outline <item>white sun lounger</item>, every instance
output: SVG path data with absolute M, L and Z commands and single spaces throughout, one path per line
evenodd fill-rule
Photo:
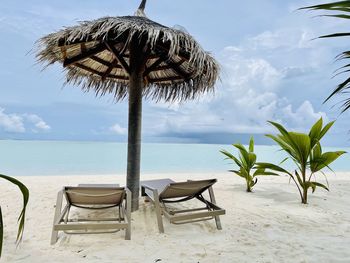
M 99 185 L 91 186 L 64 187 L 61 191 L 58 192 L 51 239 L 51 244 L 56 244 L 58 237 L 58 232 L 63 231 L 69 234 L 107 233 L 116 232 L 122 229 L 125 229 L 125 239 L 130 240 L 131 236 L 131 193 L 127 188 L 121 187 L 107 187 Z M 117 209 L 118 213 L 118 217 L 112 218 L 80 218 L 75 220 L 69 219 L 69 214 L 71 206 L 84 209 Z M 62 210 L 63 197 L 66 201 L 66 204 Z
M 142 196 L 146 196 L 154 205 L 157 218 L 158 227 L 160 233 L 164 233 L 164 228 L 162 219 L 162 215 L 169 219 L 170 223 L 177 224 L 182 224 L 215 219 L 216 223 L 217 229 L 222 229 L 219 216 L 225 214 L 225 210 L 217 206 L 216 203 L 212 186 L 217 181 L 216 179 L 180 182 L 175 182 L 170 179 L 163 179 L 159 180 L 141 181 L 141 188 Z M 206 206 L 203 207 L 188 209 L 177 210 L 168 208 L 165 204 L 184 202 L 193 199 L 197 199 Z M 202 194 L 208 190 L 210 200 L 205 199 Z

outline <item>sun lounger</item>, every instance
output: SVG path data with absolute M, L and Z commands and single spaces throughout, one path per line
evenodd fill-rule
M 181 182 L 175 182 L 170 179 L 163 179 L 159 180 L 141 181 L 141 188 L 142 196 L 146 196 L 154 205 L 157 218 L 158 227 L 160 233 L 164 233 L 164 228 L 162 218 L 162 214 L 169 219 L 170 223 L 177 224 L 181 224 L 201 221 L 215 219 L 216 223 L 217 229 L 222 229 L 219 216 L 225 214 L 225 211 L 216 205 L 216 203 L 212 186 L 217 181 L 216 179 Z M 168 207 L 166 204 L 184 202 L 192 199 L 196 199 L 205 205 L 203 207 L 188 209 L 173 209 Z M 210 201 L 204 198 L 203 195 L 206 191 L 209 193 Z
M 90 186 L 65 187 L 60 191 L 58 192 L 54 219 L 51 240 L 51 244 L 56 244 L 58 236 L 58 231 L 63 231 L 69 234 L 107 233 L 117 232 L 121 229 L 125 229 L 125 239 L 130 240 L 131 236 L 131 193 L 127 188 L 121 187 L 104 187 L 100 185 Z M 108 218 L 102 218 L 98 217 L 94 218 L 81 218 L 73 220 L 74 219 L 69 218 L 69 213 L 72 206 L 75 207 L 85 209 L 117 209 L 118 217 Z M 66 199 L 66 205 L 62 210 L 63 197 Z

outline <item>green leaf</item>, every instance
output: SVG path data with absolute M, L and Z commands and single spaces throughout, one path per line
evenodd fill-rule
M 1 207 L 0 205 L 0 259 L 1 257 L 2 252 L 3 240 L 3 221 Z
M 282 135 L 288 135 L 288 131 L 280 124 L 272 121 L 268 121 L 268 123 L 272 124 L 274 126 L 279 130 Z
M 320 139 L 324 136 L 333 125 L 335 122 L 336 121 L 333 121 L 331 122 L 326 125 L 325 126 L 322 130 L 320 134 Z
M 295 171 L 295 175 L 300 186 L 303 188 L 305 187 L 305 185 L 301 177 L 297 171 Z
M 236 163 L 238 167 L 242 167 L 242 165 L 240 161 L 234 156 L 232 154 L 225 150 L 220 150 L 221 153 L 227 156 L 228 159 L 231 159 Z
M 250 152 L 248 155 L 249 159 L 249 164 L 248 166 L 250 170 L 255 164 L 257 158 L 255 153 Z
M 237 148 L 239 150 L 240 154 L 240 159 L 242 166 L 243 167 L 247 170 L 251 169 L 252 167 L 252 163 L 251 165 L 249 153 L 242 144 L 233 144 L 233 146 Z
M 281 135 L 280 134 L 277 138 L 276 136 L 267 134 L 266 136 L 274 140 L 282 149 L 283 150 L 288 153 L 291 157 L 296 158 L 296 154 L 293 148 L 293 146 L 285 141 L 286 139 L 287 138 Z
M 347 78 L 347 79 L 338 85 L 333 91 L 324 101 L 325 102 L 326 102 L 332 97 L 336 94 L 343 92 L 343 90 L 347 89 L 347 86 L 350 82 L 350 78 Z
M 312 182 L 308 182 L 309 186 L 312 187 L 312 192 L 314 193 L 316 189 L 316 187 L 320 187 L 328 191 L 329 191 L 328 187 L 323 184 L 319 183 L 315 181 L 310 181 Z
M 305 182 L 305 183 L 303 187 L 304 188 L 308 189 L 307 190 L 311 187 L 312 189 L 312 193 L 314 193 L 316 189 L 316 185 L 315 185 L 310 182 Z
M 254 172 L 253 177 L 260 176 L 280 176 L 279 174 L 268 171 L 265 171 L 265 169 L 258 169 Z
M 350 33 L 335 33 L 333 34 L 325 35 L 318 37 L 321 38 L 330 38 L 339 37 L 350 36 Z
M 234 173 L 239 176 L 243 178 L 246 178 L 246 176 L 239 171 L 237 170 L 228 170 L 233 173 Z
M 279 166 L 269 163 L 257 162 L 259 163 L 256 163 L 257 168 L 260 169 L 269 169 L 273 171 L 285 173 L 291 176 L 292 176 L 292 174 L 283 168 Z
M 292 142 L 288 131 L 280 124 L 275 122 L 269 121 L 268 122 L 277 128 L 281 134 L 280 139 L 284 139 L 283 140 L 287 145 L 292 146 L 293 142 Z
M 310 168 L 313 173 L 319 171 L 325 167 L 329 167 L 328 166 L 342 155 L 346 153 L 345 151 L 338 151 L 334 152 L 328 152 L 324 153 L 320 156 L 317 158 L 312 159 L 310 164 Z
M 289 158 L 290 157 L 286 157 L 286 158 L 282 160 L 279 164 L 280 165 L 287 161 Z
M 350 19 L 350 15 L 343 14 L 340 14 L 336 15 L 321 15 L 327 17 L 332 17 L 346 19 Z
M 322 116 L 312 127 L 310 130 L 309 135 L 311 143 L 311 148 L 320 140 L 320 136 L 322 129 L 323 123 Z
M 29 191 L 26 186 L 19 181 L 14 178 L 4 175 L 0 174 L 0 178 L 2 178 L 9 181 L 14 184 L 18 186 L 18 187 L 22 193 L 23 199 L 23 207 L 19 217 L 18 218 L 19 224 L 16 241 L 17 243 L 21 241 L 23 234 L 24 229 L 25 217 L 26 208 L 28 203 L 29 197 Z
M 290 137 L 293 142 L 294 145 L 293 150 L 297 153 L 295 157 L 301 166 L 305 166 L 307 162 L 310 153 L 311 147 L 310 149 L 311 144 L 309 136 L 305 134 L 293 132 L 289 132 Z
M 341 1 L 339 2 L 333 2 L 325 4 L 314 5 L 301 8 L 299 9 L 320 10 L 324 10 L 332 12 L 336 11 L 340 11 L 339 13 L 323 15 L 326 16 L 333 17 L 341 19 L 350 19 L 350 1 Z M 341 95 L 345 94 L 349 94 L 348 90 L 350 89 L 350 79 L 348 76 L 347 79 L 338 85 L 328 97 L 324 101 L 324 103 L 331 99 L 333 97 L 338 94 Z M 350 36 L 350 32 L 343 32 L 339 33 L 334 33 L 326 35 L 320 36 L 319 38 L 347 37 Z M 342 101 L 341 109 L 342 107 L 341 114 L 350 109 L 350 98 L 348 97 Z M 338 56 L 338 59 L 342 59 L 346 58 L 349 59 L 349 51 L 345 51 Z M 349 64 L 345 66 L 346 68 Z
M 254 181 L 253 179 L 250 183 L 250 186 L 251 188 L 255 185 L 257 184 L 258 180 L 256 177 Z
M 254 152 L 254 140 L 253 135 L 250 139 L 249 146 L 249 152 L 252 152 L 250 153 Z
M 329 188 L 323 184 L 316 182 L 312 182 L 313 184 L 326 190 L 329 191 Z
M 313 149 L 312 152 L 314 158 L 318 158 L 321 157 L 322 153 L 322 149 L 320 143 L 318 142 Z
M 321 10 L 332 10 L 339 11 L 340 8 L 340 11 L 350 11 L 350 5 L 349 1 L 340 1 L 338 2 L 331 2 L 331 3 L 315 5 L 306 7 L 300 8 L 300 10 L 304 9 Z
M 245 160 L 248 160 L 249 159 L 248 152 L 242 144 L 233 144 L 233 146 L 237 148 L 240 152 Z

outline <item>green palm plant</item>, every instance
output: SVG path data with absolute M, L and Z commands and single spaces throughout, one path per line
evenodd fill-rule
M 308 191 L 311 187 L 313 193 L 318 186 L 329 191 L 328 186 L 327 186 L 316 181 L 316 173 L 322 172 L 325 177 L 325 175 L 321 170 L 326 167 L 330 169 L 329 165 L 346 151 L 324 152 L 323 154 L 320 141 L 332 126 L 335 122 L 330 122 L 323 127 L 323 121 L 321 117 L 312 127 L 308 134 L 287 131 L 282 125 L 270 121 L 269 123 L 273 125 L 281 133 L 275 136 L 270 134 L 266 135 L 266 136 L 274 140 L 288 156 L 283 162 L 289 159 L 295 163 L 296 167 L 293 173 L 290 172 L 278 165 L 267 163 L 257 163 L 257 168 L 280 173 L 288 175 L 297 187 L 303 204 L 307 204 L 308 196 Z
M 238 149 L 240 153 L 238 158 L 226 150 L 221 150 L 220 152 L 225 155 L 228 159 L 233 160 L 235 164 L 239 167 L 239 170 L 228 170 L 230 171 L 246 180 L 246 192 L 252 192 L 253 186 L 257 184 L 258 179 L 255 177 L 262 175 L 279 175 L 271 172 L 266 174 L 265 169 L 255 169 L 254 167 L 256 163 L 257 157 L 254 151 L 254 139 L 252 136 L 249 143 L 249 147 L 248 151 L 242 144 L 234 144 L 231 145 Z
M 331 3 L 315 5 L 301 8 L 299 9 L 318 10 L 323 10 L 331 12 L 332 14 L 322 15 L 328 17 L 333 17 L 343 19 L 350 19 L 350 1 L 340 1 L 336 2 L 331 2 Z M 341 82 L 325 100 L 324 102 L 326 102 L 336 94 L 340 95 L 342 94 L 348 96 L 350 87 L 350 78 L 349 76 L 342 82 Z M 331 34 L 318 37 L 320 38 L 349 37 L 350 36 L 350 32 L 339 32 Z M 337 56 L 336 60 L 350 59 L 350 51 L 345 51 Z M 342 108 L 342 112 L 344 112 L 350 108 L 350 97 L 347 98 L 343 101 Z M 345 73 L 349 74 L 350 70 L 350 64 L 346 63 L 343 67 L 340 68 L 341 72 L 339 73 Z M 333 12 L 338 12 L 334 14 Z
M 16 239 L 17 245 L 22 239 L 24 228 L 25 218 L 26 208 L 28 203 L 29 197 L 29 191 L 25 185 L 19 181 L 11 177 L 4 175 L 0 174 L 0 178 L 2 178 L 16 185 L 17 185 L 21 192 L 23 197 L 23 207 L 21 212 L 18 218 L 19 225 Z M 0 207 L 0 257 L 1 259 L 1 255 L 3 243 L 3 221 L 2 217 L 1 206 Z

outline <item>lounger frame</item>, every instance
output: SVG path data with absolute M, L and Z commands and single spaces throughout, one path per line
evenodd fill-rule
M 141 189 L 142 195 L 146 197 L 150 201 L 154 204 L 157 220 L 158 228 L 160 233 L 164 233 L 164 226 L 162 218 L 162 214 L 173 224 L 181 224 L 190 223 L 215 219 L 217 229 L 220 230 L 222 229 L 221 222 L 219 216 L 225 214 L 225 210 L 216 205 L 216 202 L 214 192 L 212 186 L 207 187 L 203 192 L 199 192 L 192 197 L 182 199 L 173 201 L 160 198 L 160 194 L 166 192 L 169 187 L 176 184 L 175 182 L 169 179 L 163 179 L 159 180 L 146 181 L 141 182 Z M 168 203 L 173 203 L 184 202 L 194 198 L 206 205 L 202 207 L 190 209 L 182 209 L 172 210 L 165 205 Z M 205 199 L 202 194 L 208 190 L 210 200 Z M 197 182 L 195 181 L 187 181 L 190 182 Z
M 124 188 L 125 196 L 121 202 L 112 206 L 108 206 L 96 207 L 96 203 L 90 206 L 79 206 L 73 205 L 70 201 L 65 188 L 58 192 L 57 197 L 54 219 L 51 238 L 51 245 L 55 244 L 58 239 L 58 232 L 63 231 L 68 234 L 85 234 L 112 233 L 125 229 L 125 239 L 130 241 L 131 237 L 131 192 L 128 188 Z M 69 213 L 72 206 L 84 209 L 118 209 L 118 217 L 112 218 L 103 218 L 99 217 L 95 219 L 87 218 L 82 218 L 75 220 L 69 219 Z M 66 204 L 62 210 L 63 200 L 64 199 L 66 200 Z M 82 188 L 81 186 L 76 188 Z M 119 190 L 121 188 L 115 188 Z

